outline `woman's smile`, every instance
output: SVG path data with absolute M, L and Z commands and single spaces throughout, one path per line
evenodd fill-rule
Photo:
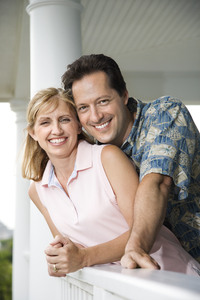
M 67 137 L 62 137 L 64 138 L 54 138 L 49 140 L 50 143 L 56 145 L 60 145 L 64 144 L 64 143 L 67 139 Z

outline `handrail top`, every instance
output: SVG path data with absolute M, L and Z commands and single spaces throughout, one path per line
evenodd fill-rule
M 134 295 L 134 299 L 146 299 L 148 294 L 148 299 L 177 300 L 179 299 L 184 300 L 200 300 L 200 277 L 191 276 L 179 273 L 159 270 L 137 269 L 132 269 L 132 270 L 123 268 L 119 265 L 109 264 L 107 265 L 99 265 L 84 268 L 74 273 L 67 274 L 67 276 L 86 282 L 89 284 L 96 286 L 131 300 L 133 297 L 129 295 Z

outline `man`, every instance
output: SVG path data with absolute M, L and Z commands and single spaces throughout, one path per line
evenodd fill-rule
M 144 104 L 139 100 L 129 97 L 126 85 L 116 62 L 110 58 L 100 54 L 83 56 L 69 66 L 62 78 L 65 89 L 71 91 L 71 95 L 75 103 L 80 121 L 87 132 L 91 135 L 100 143 L 109 143 L 119 146 L 135 164 L 140 175 L 140 183 L 136 195 L 134 209 L 134 216 L 132 232 L 126 247 L 125 254 L 121 261 L 123 267 L 132 268 L 137 267 L 159 269 L 158 265 L 148 254 L 163 223 L 175 234 L 187 252 L 200 262 L 200 135 L 187 109 L 179 100 L 168 96 L 160 98 L 148 104 Z
M 169 97 L 164 97 L 146 105 L 138 100 L 130 99 L 121 73 L 116 63 L 110 58 L 103 55 L 91 55 L 82 57 L 70 65 L 62 78 L 65 89 L 70 89 L 74 100 L 81 123 L 88 133 L 101 143 L 110 143 L 119 146 L 135 163 L 140 170 L 140 185 L 136 196 L 133 231 L 126 249 L 126 254 L 122 261 L 122 265 L 129 266 L 129 254 L 136 261 L 146 262 L 146 255 L 150 250 L 166 214 L 166 223 L 179 239 L 186 250 L 200 262 L 200 136 L 187 110 L 179 100 Z M 131 263 L 133 268 L 135 263 Z

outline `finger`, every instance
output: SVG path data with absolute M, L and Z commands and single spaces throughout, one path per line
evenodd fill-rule
M 44 251 L 45 254 L 50 256 L 54 256 L 58 255 L 59 251 L 57 251 L 61 248 L 53 247 L 47 247 Z
M 51 271 L 51 275 L 52 273 L 56 273 L 58 275 L 62 275 L 62 276 L 67 274 L 68 272 L 69 274 L 68 264 L 59 263 L 58 261 L 58 263 L 48 264 Z
M 53 246 L 60 243 L 63 245 L 65 245 L 69 243 L 70 241 L 71 240 L 66 237 L 59 235 L 58 234 L 50 244 L 51 245 Z
M 48 264 L 53 265 L 58 263 L 58 256 L 54 256 L 46 255 L 46 260 Z M 53 270 L 53 267 L 52 268 Z
M 152 257 L 145 253 L 146 254 L 140 254 L 132 251 L 132 252 L 127 253 L 123 256 L 121 260 L 122 266 L 129 269 L 133 269 L 139 267 L 147 269 L 160 269 L 160 267 L 159 265 Z
M 139 267 L 147 269 L 160 269 L 160 267 L 156 261 L 152 259 L 149 255 L 147 255 L 139 257 L 136 261 Z
M 63 245 L 62 243 L 57 243 L 59 244 L 51 245 L 56 248 L 60 248 L 64 246 Z
M 154 265 L 159 269 L 161 269 L 160 265 L 152 258 L 154 257 L 149 256 Z
M 62 245 L 62 240 L 61 242 L 62 238 L 62 236 L 60 235 L 56 235 L 52 242 L 51 241 L 50 245 L 55 245 L 61 243 Z
M 52 264 L 54 265 L 51 265 L 53 269 L 53 270 L 56 274 L 58 271 L 58 267 L 57 269 L 56 264 Z
M 66 277 L 66 274 L 61 272 L 56 266 L 56 264 L 48 264 L 48 272 L 50 276 L 57 277 Z
M 132 258 L 129 254 L 125 254 L 122 258 L 121 260 L 121 264 L 124 268 L 133 269 L 137 268 L 137 264 Z

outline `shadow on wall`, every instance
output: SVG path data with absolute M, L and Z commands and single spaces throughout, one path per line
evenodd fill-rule
M 166 73 L 158 72 L 123 72 L 124 79 L 127 84 L 127 88 L 130 96 L 137 98 L 145 102 L 151 101 L 165 95 L 170 95 L 179 99 L 186 105 L 191 105 L 196 104 L 197 106 L 200 102 L 199 96 L 200 94 L 200 84 L 199 86 L 200 78 L 200 73 L 190 72 L 185 73 L 183 72 L 164 72 Z

